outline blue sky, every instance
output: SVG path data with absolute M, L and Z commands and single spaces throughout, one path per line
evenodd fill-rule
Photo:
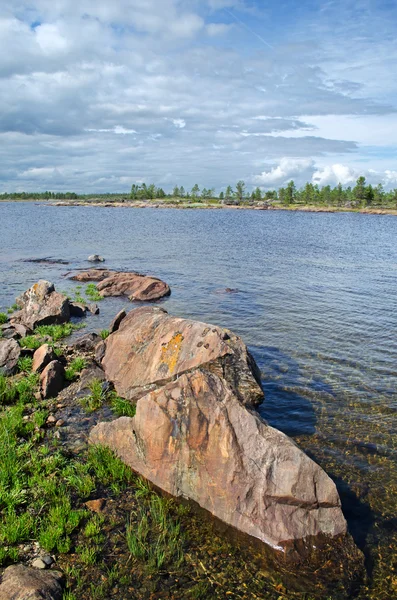
M 153 182 L 169 190 L 175 183 L 190 188 L 194 183 L 219 190 L 243 178 L 250 187 L 258 185 L 265 189 L 278 187 L 293 178 L 299 186 L 308 180 L 324 185 L 351 184 L 361 173 L 374 183 L 382 182 L 388 188 L 397 187 L 397 79 L 395 75 L 397 60 L 397 2 L 339 0 L 302 2 L 245 0 L 45 0 L 1 0 L 0 13 L 0 191 L 31 190 L 72 190 L 80 192 L 127 191 L 133 182 Z

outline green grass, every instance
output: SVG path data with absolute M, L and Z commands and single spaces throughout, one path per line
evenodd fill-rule
M 107 392 L 104 387 L 104 383 L 98 379 L 94 379 L 89 385 L 90 394 L 80 399 L 80 401 L 84 408 L 89 412 L 93 412 L 98 409 L 102 407 L 107 398 Z
M 7 314 L 1 312 L 0 315 L 0 325 L 3 324 L 5 324 L 8 320 Z
M 80 357 L 75 357 L 69 364 L 66 370 L 65 371 L 65 376 L 66 380 L 71 381 L 75 380 L 76 379 L 78 374 L 86 367 L 86 361 L 84 358 Z
M 10 378 L 0 375 L 0 405 L 7 405 L 15 403 L 17 400 L 22 404 L 26 404 L 34 401 L 34 394 L 37 390 L 39 379 L 39 375 L 35 373 L 30 373 L 21 378 Z
M 51 337 L 54 342 L 56 342 L 70 335 L 75 331 L 84 328 L 86 324 L 82 324 L 64 323 L 66 324 L 50 325 L 45 325 L 39 326 L 35 329 L 35 333 L 42 336 L 47 336 Z
M 135 559 L 145 562 L 149 572 L 155 572 L 166 567 L 177 567 L 181 565 L 184 559 L 182 546 L 183 542 L 180 523 L 178 519 L 173 518 L 170 514 L 171 501 L 151 492 L 138 506 L 137 510 L 132 512 L 126 528 L 126 535 L 127 545 L 131 555 Z
M 34 350 L 38 349 L 43 343 L 42 339 L 34 335 L 30 335 L 25 337 L 20 340 L 19 341 L 20 346 L 23 348 Z
M 18 370 L 21 372 L 27 373 L 31 372 L 32 368 L 33 359 L 28 356 L 24 356 L 26 357 L 20 357 L 18 361 Z
M 136 405 L 131 403 L 131 401 L 121 398 L 115 394 L 113 391 L 110 395 L 110 400 L 111 406 L 113 410 L 117 416 L 121 416 L 134 417 L 136 413 Z
M 85 291 L 85 295 L 92 301 L 95 302 L 103 300 L 103 298 L 99 293 L 98 291 L 95 283 L 89 283 L 86 287 Z
M 95 476 L 103 485 L 108 486 L 113 484 L 117 484 L 121 487 L 125 487 L 127 484 L 131 484 L 134 480 L 135 476 L 130 468 L 126 465 L 108 448 L 100 446 L 91 446 L 88 451 L 88 463 Z
M 110 334 L 109 330 L 105 329 L 102 329 L 100 333 L 100 338 L 101 336 L 102 340 L 105 340 Z

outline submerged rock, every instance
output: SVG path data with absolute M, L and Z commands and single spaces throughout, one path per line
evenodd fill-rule
M 0 374 L 5 375 L 11 375 L 15 373 L 17 369 L 18 360 L 20 356 L 21 352 L 20 346 L 18 344 L 14 339 L 0 339 Z
M 281 553 L 291 555 L 291 547 L 298 556 L 318 555 L 325 542 L 337 549 L 336 560 L 340 560 L 339 550 L 352 545 L 335 485 L 328 475 L 284 434 L 268 425 L 252 408 L 263 398 L 254 361 L 240 338 L 228 330 L 198 322 L 172 317 L 162 309 L 145 307 L 130 312 L 123 320 L 118 331 L 107 337 L 105 354 L 102 363 L 107 379 L 113 383 L 118 395 L 137 402 L 135 418 L 122 417 L 111 422 L 100 423 L 90 432 L 90 443 L 109 446 L 125 463 L 168 493 L 191 499 L 219 519 Z M 359 554 L 353 544 L 355 556 Z
M 0 600 L 61 600 L 62 596 L 62 588 L 63 574 L 56 571 L 45 571 L 21 565 L 12 565 L 5 570 L 2 577 L 2 582 L 0 586 Z
M 20 323 L 32 329 L 39 325 L 43 325 L 63 323 L 69 321 L 70 317 L 69 299 L 63 294 L 56 292 L 53 284 L 44 280 L 40 280 L 20 296 L 16 301 L 21 310 L 11 316 L 11 323 Z
M 71 277 L 73 280 L 82 282 L 97 281 L 97 288 L 101 296 L 105 297 L 110 296 L 128 296 L 130 300 L 143 301 L 154 301 L 166 296 L 170 295 L 171 291 L 168 284 L 157 278 L 133 272 L 120 272 L 103 269 L 91 269 L 88 271 L 81 272 Z

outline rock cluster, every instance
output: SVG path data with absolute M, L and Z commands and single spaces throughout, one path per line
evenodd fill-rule
M 157 278 L 133 272 L 121 272 L 104 269 L 89 269 L 91 270 L 81 272 L 71 277 L 74 281 L 85 282 L 94 281 L 98 282 L 97 289 L 101 296 L 128 296 L 130 300 L 139 301 L 154 301 L 170 295 L 171 291 L 167 283 Z
M 346 536 L 347 529 L 335 485 L 322 469 L 300 450 L 292 440 L 263 421 L 253 408 L 263 398 L 254 361 L 240 338 L 227 330 L 197 322 L 171 317 L 163 309 L 144 307 L 130 312 L 121 322 L 118 330 L 107 338 L 102 363 L 107 379 L 113 383 L 119 395 L 136 402 L 136 417 L 122 417 L 112 422 L 98 424 L 90 433 L 90 442 L 109 446 L 130 466 L 166 492 L 191 499 L 226 523 L 278 550 L 285 550 L 291 543 L 325 537 L 330 540 Z

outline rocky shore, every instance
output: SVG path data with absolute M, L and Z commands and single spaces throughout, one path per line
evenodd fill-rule
M 0 477 L 1 537 L 0 567 L 4 568 L 0 588 L 0 600 L 30 598 L 196 598 L 275 598 L 324 597 L 331 588 L 335 598 L 347 598 L 363 576 L 363 557 L 350 538 L 335 483 L 290 438 L 267 424 L 254 409 L 264 400 L 258 367 L 242 340 L 231 331 L 213 325 L 171 316 L 161 307 L 144 305 L 116 315 L 104 336 L 88 332 L 67 345 L 53 339 L 70 333 L 70 315 L 88 313 L 90 307 L 72 302 L 47 281 L 39 281 L 17 299 L 18 311 L 10 315 L 0 329 L 0 440 L 3 444 L 4 475 Z M 169 286 L 161 280 L 132 272 L 93 269 L 70 276 L 76 281 L 95 281 L 100 296 L 124 295 L 135 303 L 154 301 L 172 293 Z M 204 558 L 203 553 L 216 540 L 210 554 Z
M 279 204 L 275 205 L 270 203 L 262 202 L 253 204 L 239 205 L 230 205 L 218 203 L 209 203 L 201 202 L 197 203 L 175 202 L 147 201 L 115 201 L 109 202 L 92 200 L 94 201 L 70 201 L 48 202 L 47 204 L 51 206 L 66 206 L 75 207 L 79 206 L 115 208 L 156 208 L 189 209 L 201 209 L 220 210 L 224 209 L 233 210 L 277 210 L 297 212 L 331 213 L 350 212 L 372 215 L 397 215 L 397 209 L 381 207 L 365 208 L 355 208 L 348 206 L 344 207 L 316 205 L 300 205 L 296 204 L 285 206 Z

